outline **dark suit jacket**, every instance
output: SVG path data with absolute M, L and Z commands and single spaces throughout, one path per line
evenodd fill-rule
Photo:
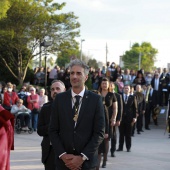
M 135 119 L 136 117 L 136 113 L 138 112 L 137 101 L 135 96 L 129 95 L 128 99 L 127 104 L 125 103 L 124 98 L 122 93 L 123 105 L 123 109 L 122 122 L 131 123 L 132 123 L 134 117 Z
M 151 85 L 154 90 L 155 84 L 155 76 L 151 81 Z M 159 84 L 158 91 L 161 91 L 162 89 L 161 83 L 159 78 Z
M 47 102 L 49 103 L 44 104 L 38 116 L 38 121 L 37 132 L 39 136 L 43 136 L 43 139 L 41 143 L 42 151 L 42 163 L 46 163 L 45 162 L 49 154 L 50 148 L 50 139 L 48 133 L 50 118 L 51 114 L 51 110 L 52 102 Z
M 105 127 L 105 122 L 103 105 L 101 96 L 87 90 L 85 92 L 82 102 L 76 127 L 74 127 L 75 123 L 73 120 L 72 109 L 72 101 L 71 90 L 66 91 L 68 92 L 61 93 L 57 95 L 54 102 L 52 106 L 52 112 L 50 124 L 49 131 L 50 138 L 56 155 L 56 165 L 59 170 L 63 170 L 67 169 L 63 161 L 58 157 L 65 152 L 69 154 L 79 155 L 82 153 L 87 156 L 89 160 L 85 161 L 83 164 L 82 169 L 88 169 L 97 166 L 98 162 L 97 158 L 98 156 L 98 148 L 100 144 L 104 139 Z

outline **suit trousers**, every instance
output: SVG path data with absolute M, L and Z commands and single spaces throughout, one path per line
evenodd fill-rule
M 146 103 L 146 107 L 145 116 L 145 128 L 149 128 L 150 120 L 152 110 L 151 107 L 151 103 Z
M 132 148 L 131 147 L 131 137 L 132 127 L 131 123 L 127 122 L 125 122 L 125 120 L 121 122 L 119 129 L 120 134 L 119 139 L 119 149 L 123 149 L 124 141 L 125 140 L 127 150 L 128 149 Z
M 56 170 L 55 159 L 55 154 L 53 149 L 51 145 L 50 148 L 49 154 L 44 164 L 45 168 L 45 170 Z
M 137 130 L 139 133 L 142 129 L 143 123 L 143 114 L 141 112 L 137 118 L 137 125 L 136 123 Z

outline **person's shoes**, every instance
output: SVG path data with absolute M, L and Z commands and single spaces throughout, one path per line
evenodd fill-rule
M 149 126 L 148 128 L 144 128 L 147 130 L 150 130 Z
M 129 149 L 127 149 L 127 152 L 131 152 L 131 150 Z
M 134 134 L 132 134 L 131 137 L 134 137 Z
M 25 127 L 23 127 L 20 129 L 25 131 L 26 130 Z
M 38 130 L 34 129 L 34 133 L 35 132 Z
M 103 161 L 102 168 L 106 168 L 106 161 Z
M 141 132 L 144 132 L 142 129 Z
M 26 128 L 24 129 L 28 131 L 30 129 L 28 127 L 24 127 Z
M 141 134 L 138 130 L 137 134 Z
M 115 152 L 111 152 L 111 157 L 116 157 L 114 153 Z
M 119 148 L 115 151 L 123 151 L 123 149 Z

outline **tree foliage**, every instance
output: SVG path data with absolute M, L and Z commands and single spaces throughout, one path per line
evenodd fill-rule
M 0 19 L 6 17 L 6 13 L 9 8 L 10 8 L 11 2 L 10 0 L 1 0 L 0 3 Z
M 154 67 L 154 63 L 156 59 L 156 55 L 158 52 L 158 50 L 152 47 L 152 45 L 148 42 L 143 42 L 141 45 L 138 43 L 133 44 L 132 48 L 128 51 L 126 51 L 124 55 L 122 57 L 123 63 L 124 61 L 124 67 L 126 68 L 138 70 L 139 68 L 139 61 L 140 63 L 141 68 L 145 70 L 145 71 L 149 71 Z
M 88 63 L 89 66 L 94 68 L 97 69 L 99 68 L 98 64 L 96 60 L 97 59 L 90 59 L 89 58 Z
M 14 0 L 7 12 L 7 17 L 0 19 L 0 58 L 3 62 L 3 64 L 18 81 L 21 85 L 25 78 L 29 63 L 33 58 L 41 53 L 39 49 L 40 44 L 45 40 L 49 40 L 52 42 L 52 46 L 48 48 L 48 52 L 56 54 L 61 51 L 61 44 L 65 44 L 66 41 L 71 47 L 78 43 L 73 39 L 79 35 L 79 29 L 80 25 L 77 21 L 78 18 L 75 16 L 73 12 L 67 13 L 61 13 L 62 8 L 67 4 L 63 3 L 61 4 L 57 3 L 53 3 L 52 4 L 53 0 Z
M 61 49 L 58 54 L 57 63 L 60 67 L 65 66 L 65 64 L 69 63 L 70 61 L 71 60 L 77 58 L 78 58 L 79 55 L 78 44 L 77 42 L 74 42 L 74 44 L 70 44 L 69 42 L 65 42 L 60 44 L 60 49 Z

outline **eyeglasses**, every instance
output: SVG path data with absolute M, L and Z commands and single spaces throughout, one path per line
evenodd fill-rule
M 32 88 L 30 91 L 34 91 Z
M 17 102 L 18 104 L 22 104 L 22 102 Z

